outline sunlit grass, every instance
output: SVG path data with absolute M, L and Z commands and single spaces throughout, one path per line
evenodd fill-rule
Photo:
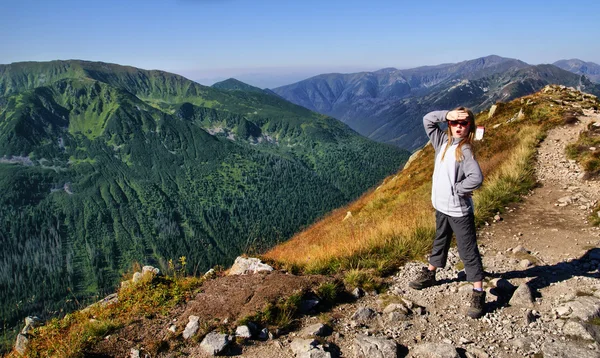
M 54 318 L 41 327 L 36 328 L 25 355 L 29 357 L 59 357 L 70 358 L 85 357 L 85 351 L 106 336 L 115 332 L 141 317 L 150 318 L 167 314 L 177 304 L 182 302 L 195 293 L 202 283 L 204 279 L 191 277 L 153 277 L 147 274 L 142 280 L 120 289 L 118 293 L 118 302 L 105 305 L 96 303 L 88 308 L 71 313 L 60 319 Z M 6 357 L 20 357 L 16 352 L 12 352 Z
M 386 178 L 381 185 L 347 206 L 334 211 L 287 242 L 277 246 L 266 253 L 263 258 L 284 266 L 312 273 L 332 273 L 353 270 L 371 270 L 376 274 L 385 275 L 407 261 L 422 258 L 429 251 L 434 233 L 434 211 L 430 203 L 431 177 L 433 170 L 433 149 L 427 145 L 406 169 L 393 176 Z M 510 203 L 517 201 L 536 185 L 534 166 L 537 145 L 544 139 L 546 130 L 564 124 L 565 108 L 554 105 L 553 98 L 561 98 L 565 93 L 540 93 L 507 103 L 499 103 L 493 118 L 488 118 L 487 111 L 477 114 L 477 123 L 486 127 L 485 140 L 475 143 L 475 152 L 485 177 L 483 187 L 474 192 L 476 223 L 481 224 Z M 522 108 L 524 116 L 517 120 L 513 120 Z

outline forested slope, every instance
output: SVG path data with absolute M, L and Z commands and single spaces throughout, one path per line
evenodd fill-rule
M 200 273 L 216 264 L 227 265 L 240 253 L 265 249 L 287 238 L 325 213 L 353 199 L 399 168 L 408 156 L 405 151 L 365 139 L 335 119 L 306 110 L 270 94 L 209 88 L 167 72 L 142 70 L 110 64 L 79 61 L 56 61 L 47 63 L 23 63 L 0 66 L 0 262 L 0 325 L 13 325 L 24 315 L 34 313 L 42 315 L 81 304 L 82 300 L 114 290 L 122 273 L 135 262 L 155 265 L 166 271 L 168 260 L 186 256 L 188 273 Z

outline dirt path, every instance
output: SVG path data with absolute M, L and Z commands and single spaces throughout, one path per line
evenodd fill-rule
M 566 145 L 577 140 L 579 133 L 585 129 L 589 123 L 595 121 L 600 122 L 600 114 L 589 113 L 584 117 L 580 117 L 580 123 L 551 130 L 539 148 L 536 175 L 541 186 L 533 191 L 520 205 L 514 206 L 502 215 L 502 221 L 480 231 L 481 243 L 493 250 L 501 252 L 520 245 L 535 253 L 538 260 L 546 264 L 554 264 L 566 258 L 579 257 L 592 246 L 598 246 L 600 235 L 598 228 L 588 226 L 587 217 L 600 197 L 600 182 L 583 180 L 583 173 L 576 162 L 566 159 L 565 150 Z

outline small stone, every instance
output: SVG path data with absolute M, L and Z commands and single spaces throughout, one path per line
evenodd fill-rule
M 364 296 L 365 294 L 364 290 L 361 288 L 357 287 L 351 293 L 354 298 L 358 299 Z
M 533 295 L 532 291 L 530 287 L 527 283 L 522 283 L 524 284 L 519 285 L 513 294 L 509 302 L 510 306 L 516 306 L 533 307 Z
M 519 262 L 520 267 L 524 268 L 528 268 L 528 267 L 532 266 L 532 262 L 531 261 L 527 259 L 524 259 Z
M 300 336 L 306 337 L 317 336 L 327 336 L 330 331 L 329 327 L 321 323 L 316 323 L 305 328 L 301 331 Z
M 459 343 L 464 345 L 473 343 L 473 341 L 469 339 L 462 337 L 461 338 L 460 336 Z
M 198 316 L 190 315 L 189 317 L 189 321 L 185 328 L 183 333 L 183 337 L 184 339 L 188 339 L 191 337 L 198 331 L 199 327 L 199 318 Z
M 261 340 L 265 340 L 269 339 L 269 330 L 267 328 L 263 328 L 259 333 L 258 335 L 258 339 Z
M 385 307 L 385 308 L 383 311 L 384 314 L 390 313 L 396 311 L 406 314 L 408 313 L 408 309 L 403 305 L 402 304 L 392 303 Z
M 512 251 L 514 254 L 521 253 L 528 253 L 528 249 L 527 251 L 522 245 L 518 245 L 518 246 L 512 249 Z
M 159 269 L 152 266 L 147 265 L 142 268 L 142 275 L 150 274 L 153 275 L 158 275 L 160 274 L 160 270 Z
M 236 336 L 243 338 L 248 339 L 252 337 L 252 334 L 249 327 L 247 325 L 243 325 L 237 327 L 235 332 Z
M 366 307 L 361 307 L 363 308 L 359 308 L 352 316 L 351 319 L 359 323 L 364 324 L 368 323 L 369 322 L 373 319 L 375 318 L 376 314 L 374 310 L 370 308 Z

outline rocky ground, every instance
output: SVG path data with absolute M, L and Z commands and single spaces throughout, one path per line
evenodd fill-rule
M 600 122 L 599 113 L 589 112 L 577 123 L 552 130 L 539 148 L 536 172 L 540 185 L 519 204 L 509 208 L 478 232 L 485 270 L 489 274 L 486 283 L 488 313 L 478 321 L 465 316 L 471 290 L 460 268 L 457 252 L 453 248 L 446 269 L 437 271 L 438 285 L 421 291 L 411 290 L 408 285 L 423 264 L 414 262 L 402 267 L 394 277 L 388 293 L 377 295 L 369 294 L 352 303 L 340 305 L 331 311 L 328 318 L 333 322 L 333 332 L 313 342 L 311 334 L 319 327 L 324 318 L 306 317 L 303 321 L 304 329 L 279 338 L 245 347 L 242 354 L 246 357 L 327 357 L 325 350 L 342 357 L 388 357 L 397 356 L 436 357 L 599 357 L 600 326 L 585 322 L 600 314 L 600 229 L 588 225 L 587 218 L 600 196 L 600 182 L 586 179 L 578 164 L 563 155 L 566 144 L 574 141 L 590 122 Z

